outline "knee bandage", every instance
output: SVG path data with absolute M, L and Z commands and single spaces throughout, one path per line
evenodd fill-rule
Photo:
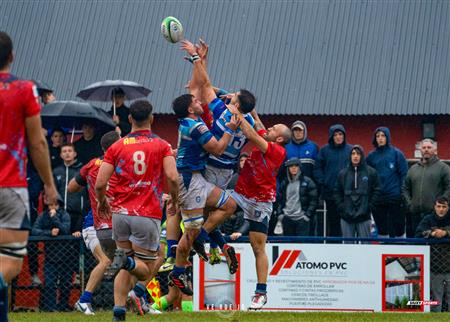
M 200 229 L 202 226 L 204 221 L 203 214 L 197 214 L 187 215 L 182 213 L 182 217 L 184 225 L 186 229 Z
M 158 255 L 151 255 L 138 252 L 135 252 L 134 255 L 137 258 L 143 261 L 152 261 L 157 259 L 158 257 Z
M 3 244 L 0 245 L 0 256 L 11 257 L 18 259 L 23 259 L 24 256 L 27 255 L 27 243 L 26 241 L 24 242 L 15 242 L 11 243 Z

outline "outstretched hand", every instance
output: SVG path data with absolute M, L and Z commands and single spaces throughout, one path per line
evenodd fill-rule
M 197 52 L 199 56 L 202 60 L 206 60 L 207 58 L 209 47 L 207 43 L 202 39 L 200 37 L 199 42 L 200 43 L 195 45 Z
M 188 40 L 182 40 L 181 43 L 180 49 L 183 50 L 184 50 L 191 56 L 197 54 L 197 49 L 195 45 Z
M 230 120 L 230 122 L 226 123 L 226 126 L 231 129 L 231 130 L 236 131 L 237 129 L 241 124 L 241 119 L 235 114 L 234 113 Z

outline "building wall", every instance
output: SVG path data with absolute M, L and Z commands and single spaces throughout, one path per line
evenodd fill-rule
M 373 149 L 372 143 L 373 131 L 379 126 L 386 126 L 391 130 L 392 140 L 393 144 L 402 150 L 407 158 L 414 158 L 415 143 L 422 138 L 422 122 L 430 120 L 429 116 L 353 116 L 345 117 L 323 116 L 299 116 L 287 115 L 285 116 L 262 116 L 262 120 L 267 127 L 277 123 L 283 123 L 290 126 L 296 120 L 302 120 L 307 124 L 308 130 L 308 137 L 314 141 L 320 146 L 326 144 L 328 139 L 328 128 L 333 124 L 339 123 L 343 124 L 347 131 L 347 138 L 349 143 L 362 145 L 366 153 Z M 177 126 L 176 117 L 172 115 L 156 115 L 153 128 L 156 133 L 168 141 L 175 147 L 177 143 Z M 438 143 L 438 152 L 441 159 L 450 159 L 450 136 L 448 124 L 450 120 L 450 116 L 439 116 L 434 119 L 436 123 L 436 139 Z M 247 144 L 246 151 L 250 148 Z

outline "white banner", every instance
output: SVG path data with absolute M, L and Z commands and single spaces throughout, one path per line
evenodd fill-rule
M 427 302 L 429 298 L 429 246 L 338 244 L 267 244 L 266 249 L 269 262 L 269 276 L 267 286 L 268 301 L 265 310 L 308 311 L 320 310 L 335 311 L 410 311 L 417 312 L 430 311 Z M 247 310 L 256 286 L 256 272 L 254 256 L 250 244 L 233 244 L 241 266 L 235 275 L 230 275 L 224 257 L 221 264 L 213 266 L 198 260 L 196 255 L 194 262 L 194 309 L 199 310 L 215 310 L 220 309 Z

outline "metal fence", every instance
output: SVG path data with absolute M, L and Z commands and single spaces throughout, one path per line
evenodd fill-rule
M 82 239 L 70 236 L 48 237 L 33 237 L 29 239 L 28 255 L 25 259 L 22 272 L 12 284 L 11 291 L 11 309 L 15 311 L 65 311 L 72 310 L 75 303 L 84 289 L 91 270 L 95 267 L 96 262 L 89 250 L 86 250 Z M 442 302 L 442 311 L 448 311 L 448 284 L 450 280 L 450 238 L 434 239 L 407 238 L 403 239 L 383 238 L 351 238 L 329 237 L 268 237 L 268 243 L 344 243 L 389 244 L 420 245 L 430 245 L 431 299 Z M 95 292 L 93 302 L 95 309 L 111 309 L 113 305 L 113 283 L 104 280 Z M 167 272 L 158 276 L 161 288 L 161 295 L 168 293 Z M 248 237 L 242 237 L 238 240 L 232 242 L 247 243 Z

